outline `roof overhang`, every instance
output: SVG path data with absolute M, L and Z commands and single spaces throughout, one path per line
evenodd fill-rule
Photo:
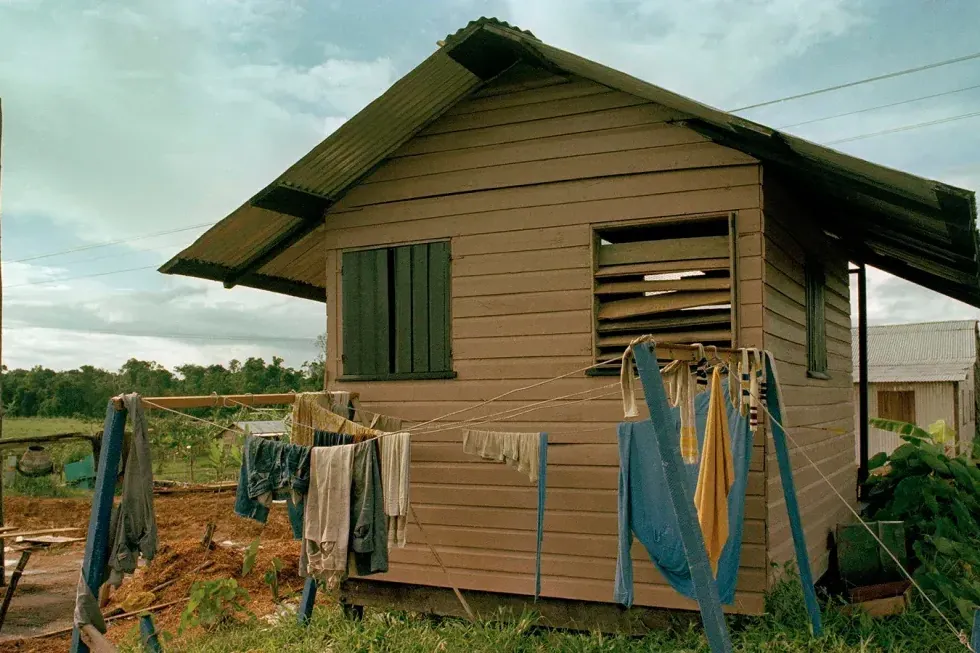
M 663 105 L 686 116 L 682 122 L 719 143 L 755 156 L 769 168 L 814 191 L 825 203 L 827 224 L 819 226 L 836 235 L 852 260 L 868 264 L 974 306 L 980 305 L 980 242 L 976 229 L 976 200 L 973 192 L 877 165 L 709 107 L 600 64 L 547 45 L 528 33 L 492 19 L 478 19 L 446 39 L 446 44 L 343 125 L 238 210 L 224 219 L 161 268 L 161 272 L 211 278 L 228 286 L 243 285 L 324 301 L 325 265 L 323 248 L 317 246 L 326 211 L 390 154 L 467 95 L 520 61 L 564 74 L 578 76 Z

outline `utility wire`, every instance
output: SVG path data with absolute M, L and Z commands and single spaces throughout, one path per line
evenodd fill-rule
M 192 225 L 187 227 L 151 233 L 118 240 L 106 241 L 55 252 L 48 253 L 5 262 L 21 263 L 40 259 L 69 254 L 77 252 L 131 242 L 154 237 L 189 231 L 203 227 L 213 226 L 217 222 L 211 222 Z
M 47 284 L 52 283 L 112 275 L 122 273 L 153 269 L 157 269 L 160 265 L 152 265 L 104 272 L 84 275 L 71 276 L 25 283 L 12 285 L 7 285 L 3 286 L 4 290 L 9 289 Z
M 908 131 L 924 127 L 947 123 L 973 117 L 980 116 L 980 112 L 972 112 L 935 120 L 907 125 L 879 131 L 862 134 L 826 142 L 825 144 L 829 145 L 850 142 L 876 136 Z
M 923 100 L 937 98 L 980 88 L 980 84 L 976 85 L 910 99 L 866 108 L 832 115 L 781 126 L 776 128 L 781 130 L 849 116 L 903 105 Z
M 860 80 L 832 86 L 816 90 L 763 102 L 745 106 L 729 110 L 729 114 L 776 104 L 861 85 L 923 71 L 975 59 L 980 59 L 980 52 L 973 54 L 903 70 L 866 78 Z

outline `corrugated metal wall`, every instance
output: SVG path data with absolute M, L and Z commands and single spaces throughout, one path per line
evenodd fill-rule
M 971 440 L 974 427 L 972 387 L 967 388 L 967 382 L 961 382 L 959 390 L 960 420 L 958 424 L 954 413 L 954 398 L 957 384 L 950 382 L 926 382 L 922 383 L 870 383 L 868 387 L 869 417 L 879 417 L 878 400 L 878 393 L 884 391 L 900 392 L 911 391 L 915 393 L 915 421 L 919 426 L 926 427 L 938 419 L 943 419 L 957 430 L 962 442 L 965 434 L 969 432 Z M 890 453 L 904 442 L 897 435 L 879 429 L 869 428 L 869 458 L 880 452 Z M 854 383 L 853 396 L 855 408 L 855 430 L 859 427 L 860 417 L 857 412 L 858 398 L 858 385 Z M 855 450 L 855 460 L 858 460 L 857 444 Z

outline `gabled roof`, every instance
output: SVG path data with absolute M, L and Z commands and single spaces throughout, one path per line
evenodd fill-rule
M 969 371 L 977 363 L 977 320 L 954 321 L 874 326 L 868 328 L 869 383 L 962 381 L 966 379 Z M 859 382 L 858 357 L 858 329 L 852 329 L 853 380 Z
M 449 36 L 439 49 L 303 157 L 269 185 L 163 266 L 161 272 L 187 275 L 224 282 L 225 286 L 244 285 L 324 301 L 325 265 L 321 234 L 325 211 L 400 146 L 458 102 L 520 61 L 558 74 L 578 76 L 670 108 L 681 116 L 678 121 L 719 143 L 755 156 L 767 167 L 825 200 L 825 230 L 836 235 L 852 261 L 863 262 L 970 304 L 980 307 L 980 242 L 976 229 L 976 200 L 972 192 L 871 163 L 715 109 L 607 67 L 543 43 L 531 34 L 494 19 L 481 18 Z

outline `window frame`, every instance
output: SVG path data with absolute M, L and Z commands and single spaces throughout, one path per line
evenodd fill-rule
M 894 390 L 887 389 L 883 390 L 877 390 L 876 395 L 877 417 L 884 419 L 900 421 L 915 424 L 916 422 L 915 390 Z M 883 401 L 887 395 L 895 395 L 897 400 L 895 404 L 903 404 L 907 405 L 910 411 L 910 415 L 906 418 L 901 416 L 885 415 L 882 412 L 883 405 L 890 405 L 894 402 L 887 401 Z
M 341 317 L 339 324 L 341 331 L 339 340 L 341 373 L 336 380 L 344 382 L 456 379 L 452 347 L 452 255 L 451 238 L 438 239 L 340 250 L 341 270 L 338 297 L 340 301 Z M 352 281 L 343 268 L 353 262 L 352 255 L 383 252 L 385 280 L 384 289 L 376 291 L 382 296 L 375 300 L 385 305 L 379 312 L 386 316 L 386 323 L 375 343 L 386 339 L 388 372 L 349 372 L 352 341 L 348 339 L 355 318 L 347 310 L 351 293 L 359 294 L 357 290 L 348 287 L 347 283 Z M 427 331 L 424 339 L 427 356 L 432 354 L 431 338 L 433 323 L 443 330 L 446 369 L 395 372 L 395 368 L 400 364 L 416 365 L 414 348 L 419 342 L 415 326 L 420 318 L 425 320 Z M 434 255 L 444 257 L 444 276 L 437 280 L 430 271 L 433 255 L 430 245 L 444 244 L 444 249 Z M 444 314 L 444 321 L 430 314 L 434 303 L 428 300 L 433 287 L 438 284 L 444 285 L 443 302 L 435 302 L 436 310 Z M 425 292 L 427 311 L 424 318 L 412 312 L 411 303 L 419 292 Z M 399 336 L 400 321 L 407 317 L 410 330 L 407 335 Z M 421 268 L 428 277 L 421 282 L 416 281 L 414 274 Z M 421 261 L 411 258 L 425 247 L 425 255 Z M 407 291 L 409 300 L 407 309 L 401 299 Z M 405 360 L 404 345 L 410 345 L 412 349 Z
M 805 321 L 806 347 L 806 368 L 808 377 L 823 380 L 830 379 L 828 360 L 826 319 L 826 274 L 823 264 L 809 257 L 804 263 Z

